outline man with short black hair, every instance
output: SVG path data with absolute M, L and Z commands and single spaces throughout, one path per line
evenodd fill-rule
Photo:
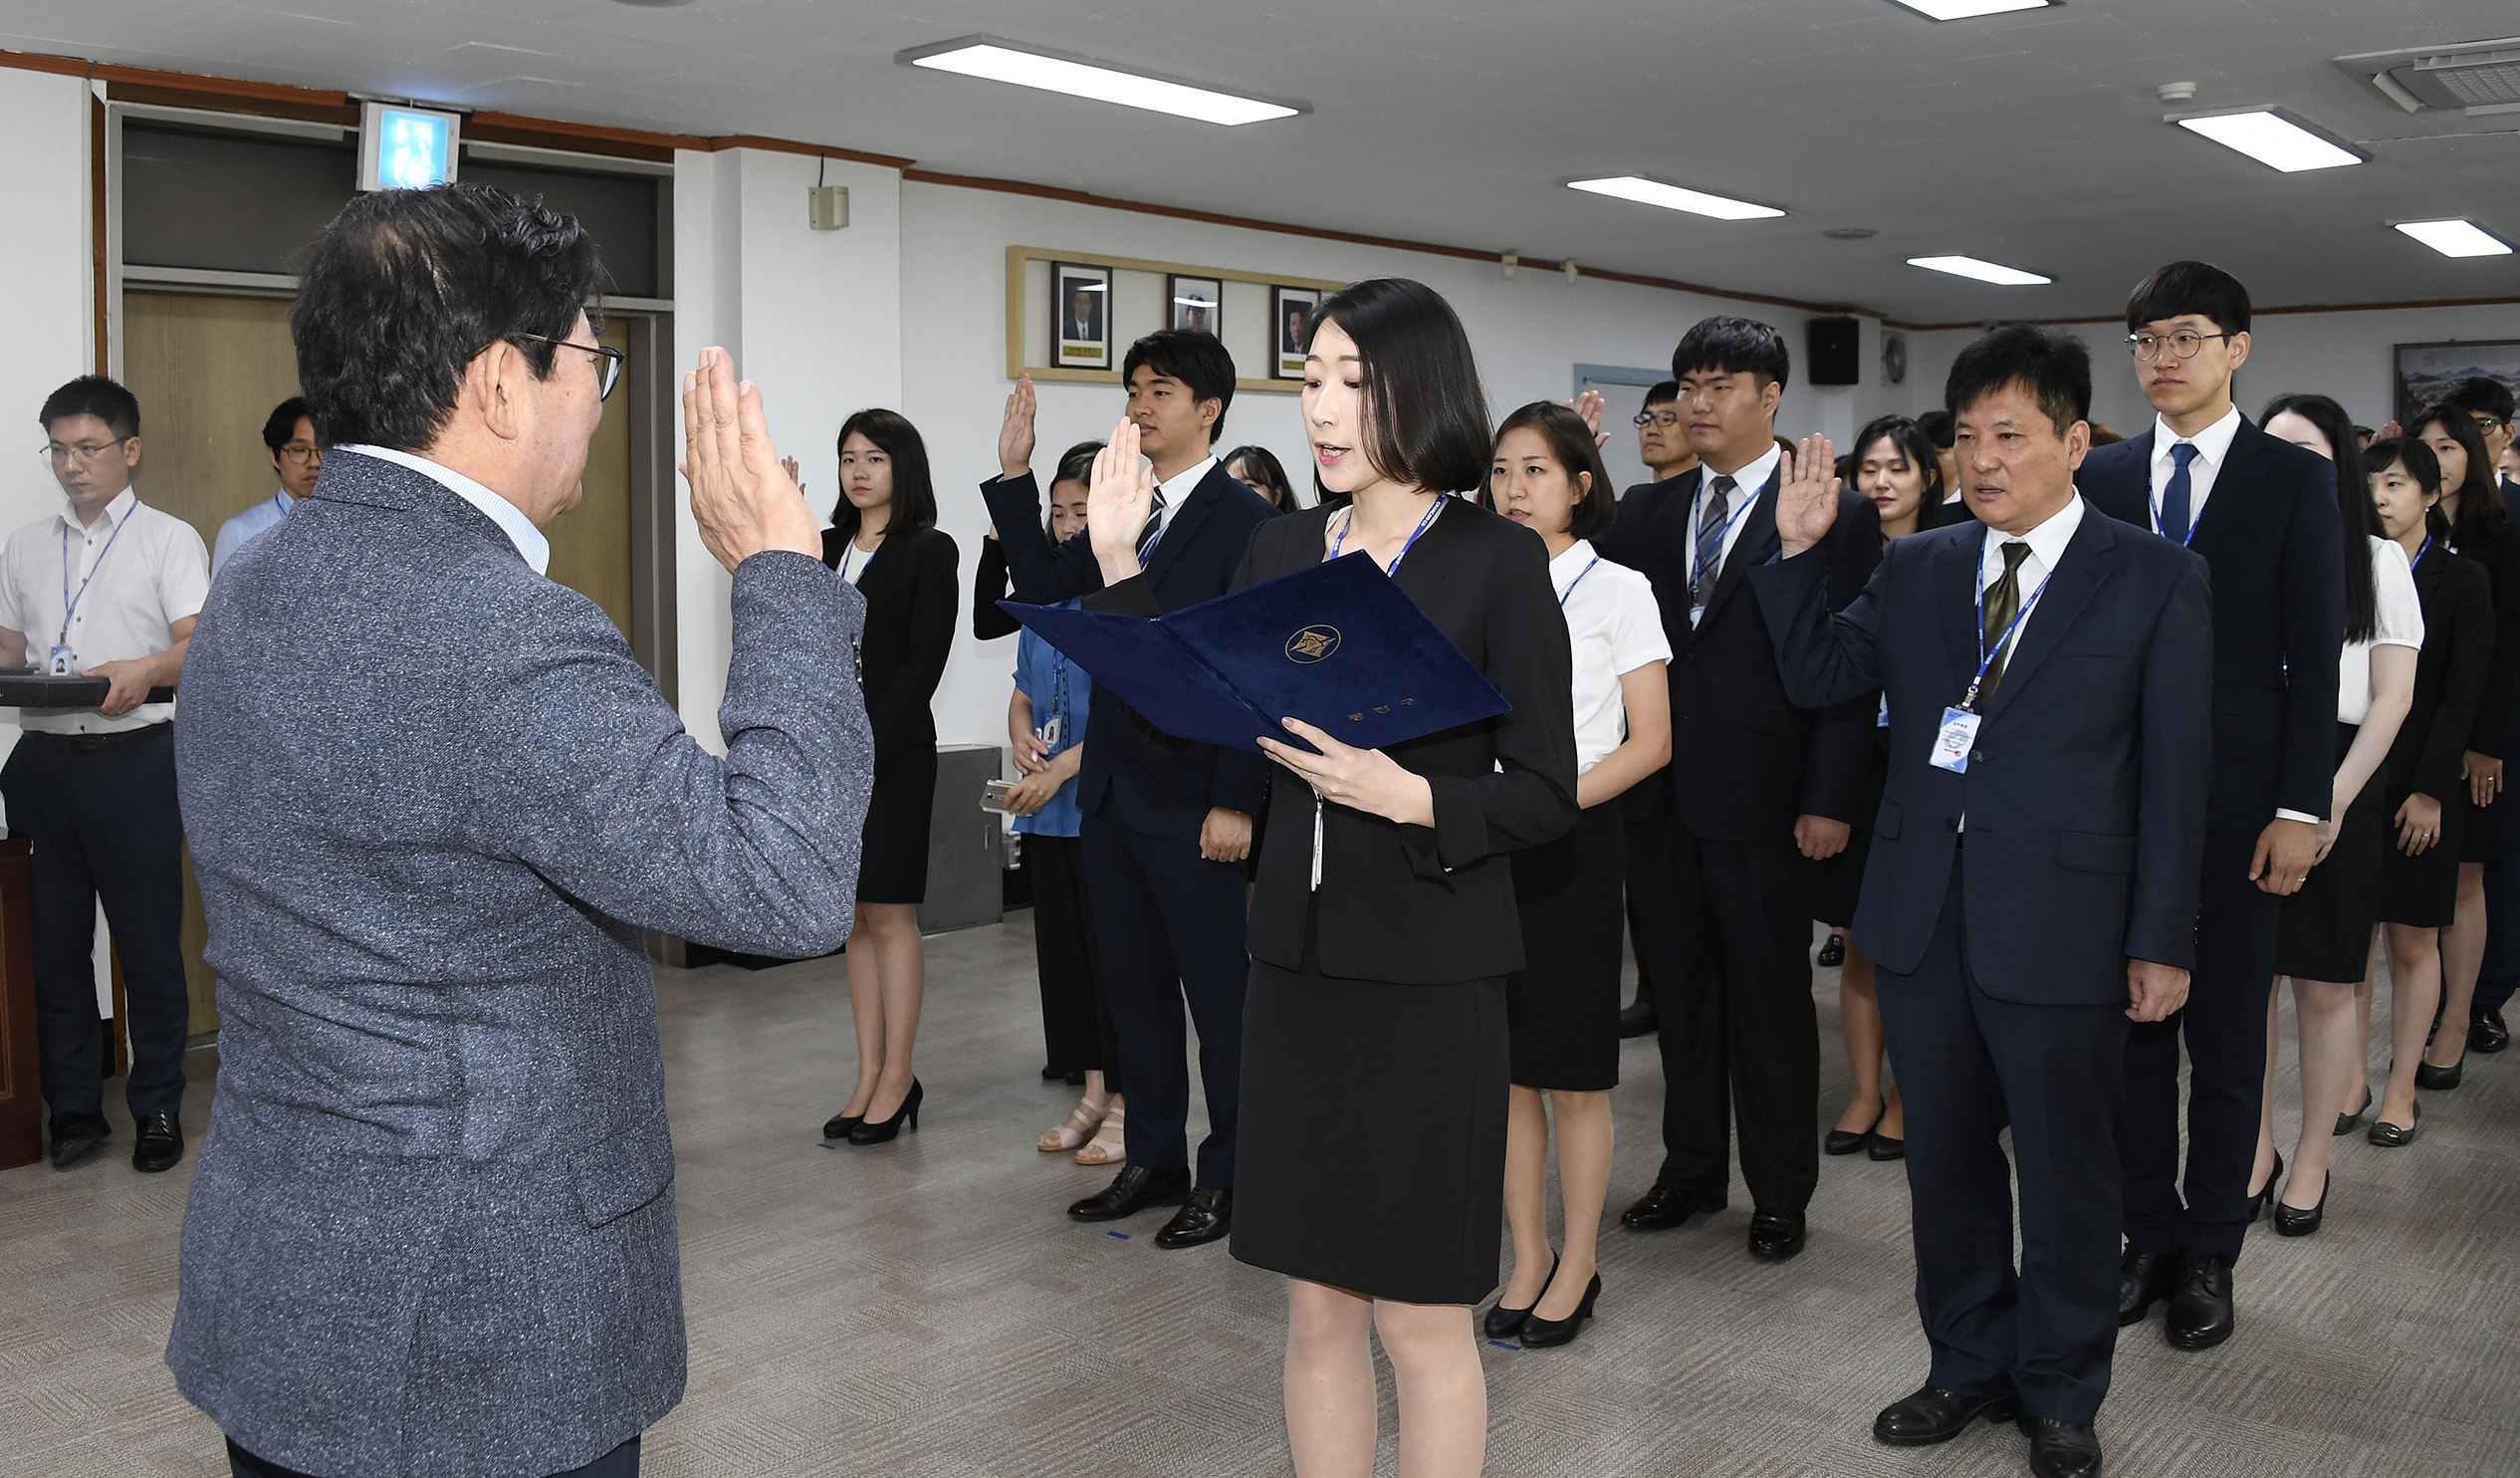
M 2520 921 L 2520 828 L 2503 828 L 2504 857 L 2486 867 L 2487 933 L 2485 952 L 2469 1013 L 2467 1048 L 2490 1056 L 2509 1046 L 2509 1032 L 2501 1012 L 2520 984 L 2520 946 L 2512 936 Z M 2445 404 L 2469 414 L 2476 423 L 2508 504 L 2520 499 L 2520 484 L 2505 469 L 2514 439 L 2515 395 L 2510 387 L 2491 377 L 2475 376 L 2456 381 L 2442 397 Z M 2507 736 L 2502 750 L 2507 772 L 2520 772 L 2520 732 Z
M 181 1157 L 182 1059 L 191 1011 L 180 949 L 182 822 L 177 810 L 172 701 L 153 700 L 152 690 L 176 685 L 208 582 L 201 539 L 188 523 L 140 502 L 129 477 L 141 459 L 139 404 L 122 384 L 88 374 L 59 387 L 41 407 L 52 471 L 68 500 L 62 511 L 14 531 L 0 557 L 0 666 L 34 661 L 50 673 L 110 678 L 109 694 L 97 708 L 22 711 L 22 734 L 0 775 L 11 833 L 32 838 L 32 944 L 43 1096 L 51 1109 L 52 1164 L 67 1169 L 111 1134 L 102 1110 L 102 1042 L 93 957 L 96 912 L 101 899 L 122 967 L 131 1065 L 124 1096 L 135 1125 L 133 1168 L 150 1173 L 172 1167 Z
M 322 453 L 305 397 L 293 396 L 280 403 L 268 416 L 261 433 L 280 485 L 274 496 L 227 520 L 219 530 L 212 549 L 211 570 L 213 579 L 235 552 L 283 520 L 298 501 L 310 495 L 321 469 Z
M 1258 754 L 1181 741 L 1157 731 L 1102 684 L 1095 685 L 1077 797 L 1102 975 L 1127 1090 L 1126 1163 L 1106 1189 L 1067 1208 L 1078 1222 L 1111 1222 L 1160 1204 L 1183 1208 L 1154 1236 L 1159 1248 L 1213 1243 L 1231 1232 L 1243 1003 L 1251 965 L 1245 947 L 1246 860 L 1262 791 L 1264 763 Z M 1271 504 L 1230 474 L 1212 451 L 1237 385 L 1234 361 L 1213 335 L 1166 329 L 1135 342 L 1123 361 L 1128 412 L 1157 482 L 1151 513 L 1124 558 L 1102 563 L 1085 536 L 1049 544 L 1029 463 L 1033 447 L 1031 387 L 1024 381 L 1010 397 L 1000 443 L 1001 475 L 982 485 L 1019 601 L 1040 605 L 1086 595 L 1088 607 L 1152 616 L 1227 594 L 1254 528 L 1277 514 Z M 1189 1085 L 1183 1017 L 1185 999 L 1196 1028 L 1210 1127 L 1193 1171 L 1187 1132 Z
M 1642 969 L 1651 973 L 1664 1074 L 1664 1159 L 1653 1187 L 1622 1215 L 1631 1230 L 1660 1230 L 1726 1205 L 1736 1115 L 1742 1175 L 1753 1205 L 1747 1248 L 1760 1259 L 1790 1259 L 1804 1246 L 1804 1212 L 1817 1180 L 1819 1045 L 1811 986 L 1809 862 L 1843 850 L 1866 786 L 1875 704 L 1868 698 L 1814 711 L 1787 696 L 1759 605 L 1740 591 L 1746 572 L 1775 558 L 1780 460 L 1773 423 L 1791 367 L 1784 339 L 1772 326 L 1721 316 L 1693 326 L 1674 353 L 1675 402 L 1699 467 L 1630 492 L 1600 550 L 1652 579 L 1675 655 L 1670 667 L 1674 761 L 1623 799 L 1626 821 L 1647 833 L 1629 844 Z M 1881 558 L 1877 511 L 1867 498 L 1842 490 L 1843 510 L 1824 543 L 1833 608 L 1854 599 Z
M 1678 402 L 1678 386 L 1675 380 L 1663 380 L 1647 389 L 1637 419 L 1640 457 L 1655 481 L 1667 481 L 1697 467 L 1699 459 L 1686 434 Z
M 2111 517 L 2158 533 L 2202 555 L 2210 571 L 2215 722 L 2191 993 L 2176 1016 L 2136 1026 L 2130 1036 L 2118 1142 L 2126 1180 L 2121 1323 L 2139 1323 L 2156 1301 L 2170 1300 L 2164 1336 L 2175 1349 L 2203 1350 L 2226 1340 L 2236 1327 L 2231 1278 L 2249 1222 L 2279 909 L 2313 864 L 2333 792 L 2339 657 L 2344 625 L 2343 540 L 2335 468 L 2327 459 L 2264 433 L 2234 407 L 2231 382 L 2251 352 L 2249 294 L 2228 272 L 2188 260 L 2156 270 L 2129 297 L 2126 344 L 2157 422 L 2141 434 L 2090 453 L 2078 479 L 2084 498 Z M 2182 1196 L 2179 1064 L 2182 1039 L 2189 1064 Z

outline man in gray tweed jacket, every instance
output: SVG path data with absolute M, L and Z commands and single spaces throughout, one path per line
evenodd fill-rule
M 757 393 L 712 350 L 686 383 L 687 475 L 701 538 L 732 574 L 733 655 L 720 716 L 727 755 L 701 749 L 595 605 L 545 578 L 542 527 L 571 507 L 616 367 L 581 314 L 600 280 L 593 244 L 573 221 L 480 185 L 372 193 L 347 206 L 315 249 L 292 318 L 303 387 L 330 453 L 312 497 L 220 572 L 187 661 L 177 755 L 181 803 L 204 899 L 222 1017 L 221 1072 L 183 1233 L 181 1295 L 167 1356 L 183 1392 L 221 1424 L 236 1474 L 357 1478 L 535 1478 L 635 1473 L 638 1438 L 684 1391 L 685 1344 L 659 1035 L 643 928 L 760 954 L 827 953 L 848 935 L 872 744 L 850 657 L 863 603 L 820 564 L 817 525 L 775 457 Z

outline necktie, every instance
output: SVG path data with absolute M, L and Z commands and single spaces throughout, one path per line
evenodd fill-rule
M 1997 646 L 2021 609 L 2021 596 L 2018 577 L 2019 568 L 2031 551 L 2025 541 L 2006 541 L 2000 549 L 2005 569 L 1985 596 L 1981 632 L 1981 654 L 1992 653 L 1993 658 L 1979 684 L 1977 711 L 1984 712 L 1999 684 L 2007 660 Z
M 1162 488 L 1159 484 L 1154 491 L 1148 517 L 1136 541 L 1136 555 L 1142 565 L 1151 550 L 1161 537 L 1166 501 Z
M 2191 526 L 2191 493 L 2190 464 L 2199 451 L 2193 443 L 2181 441 L 2172 447 L 2175 469 L 2165 487 L 2160 518 L 2161 532 L 2166 537 L 2184 544 L 2189 537 Z
M 1712 482 L 1699 522 L 1691 595 L 1692 604 L 1701 607 L 1707 604 L 1707 592 L 1720 572 L 1729 496 L 1737 486 L 1731 475 L 1718 475 Z

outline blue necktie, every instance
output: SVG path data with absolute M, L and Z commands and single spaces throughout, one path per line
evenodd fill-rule
M 1707 604 L 1708 593 L 1721 569 L 1728 497 L 1737 485 L 1730 475 L 1718 475 L 1713 481 L 1702 509 L 1697 535 L 1696 558 L 1691 588 L 1692 604 L 1701 607 Z
M 2160 531 L 2166 537 L 2184 544 L 2189 537 L 2191 526 L 2190 504 L 2191 498 L 2190 464 L 2199 451 L 2191 442 L 2180 441 L 2171 448 L 2176 468 L 2165 486 L 2160 516 Z

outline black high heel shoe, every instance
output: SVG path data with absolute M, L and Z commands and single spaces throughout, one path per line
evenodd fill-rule
M 2364 1104 L 2351 1113 L 2339 1112 L 2333 1132 L 2339 1137 L 2352 1133 L 2361 1126 L 2363 1115 L 2371 1110 L 2373 1104 L 2368 1082 L 2364 1084 L 2366 1091 Z
M 2276 1187 L 2284 1172 L 2284 1162 L 2279 1150 L 2274 1153 L 2274 1162 L 2267 1181 L 2260 1191 L 2250 1198 L 2249 1223 L 2254 1224 L 2264 1212 L 2275 1205 L 2277 1193 Z
M 1543 1320 L 1536 1315 L 1536 1307 L 1522 1325 L 1519 1343 L 1524 1350 L 1558 1347 L 1571 1343 L 1578 1335 L 1583 1324 L 1593 1317 L 1596 1302 L 1602 1288 L 1601 1277 L 1596 1272 L 1590 1280 L 1583 1298 L 1572 1316 L 1564 1321 Z
M 2300 1210 L 2279 1201 L 2273 1204 L 2271 1220 L 2274 1229 L 2280 1236 L 2291 1237 L 2307 1236 L 2318 1231 L 2323 1221 L 2324 1207 L 2333 1183 L 2332 1168 L 2323 1179 L 2321 1195 L 2317 1204 L 2306 1210 Z
M 881 1121 L 866 1119 L 848 1131 L 847 1139 L 850 1144 L 860 1146 L 886 1142 L 896 1138 L 905 1123 L 915 1132 L 924 1093 L 922 1084 L 915 1078 L 911 1089 L 892 1117 Z
M 827 1119 L 820 1129 L 824 1140 L 844 1140 L 859 1125 L 864 1122 L 863 1115 L 843 1112 Z
M 1860 1131 L 1847 1131 L 1832 1127 L 1824 1137 L 1824 1153 L 1833 1156 L 1850 1155 L 1864 1149 L 1871 1140 L 1876 1129 L 1886 1115 L 1887 1102 L 1885 1098 L 1871 1125 Z
M 1488 1338 L 1499 1341 L 1514 1340 L 1536 1307 L 1537 1297 L 1533 1306 L 1515 1310 L 1503 1306 L 1499 1297 L 1499 1302 L 1483 1317 L 1483 1328 Z M 1553 1253 L 1550 1280 L 1552 1282 L 1561 1259 Z M 1547 1285 L 1544 1281 L 1541 1297 L 1545 1296 Z
M 2419 1129 L 2420 1119 L 2420 1104 L 2416 1103 L 2408 1125 L 2401 1126 L 2376 1118 L 2366 1135 L 2372 1144 L 2383 1147 L 2402 1147 L 2413 1142 Z
M 2428 1063 L 2419 1063 L 2414 1078 L 2415 1088 L 2427 1091 L 2447 1091 L 2456 1089 L 2461 1081 L 2464 1064 L 2462 1060 L 2445 1067 L 2437 1067 Z

